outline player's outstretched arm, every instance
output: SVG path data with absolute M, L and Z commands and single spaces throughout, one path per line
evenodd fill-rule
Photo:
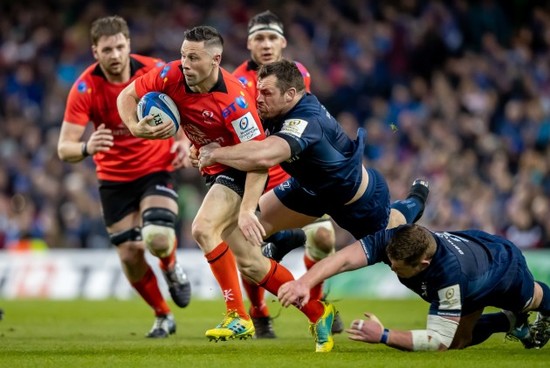
M 302 276 L 299 279 L 283 284 L 279 290 L 278 297 L 283 306 L 287 307 L 291 305 L 304 306 L 309 300 L 309 290 L 316 285 L 333 275 L 367 266 L 367 258 L 359 241 L 356 241 L 317 263 Z
M 373 344 L 382 343 L 396 349 L 410 351 L 439 351 L 447 350 L 450 346 L 457 329 L 459 321 L 459 317 L 444 317 L 432 315 L 428 316 L 428 325 L 426 330 L 398 330 L 385 328 L 377 317 L 373 313 L 364 312 L 365 319 L 357 319 L 353 321 L 349 329 L 344 330 L 348 333 L 351 340 L 360 341 Z

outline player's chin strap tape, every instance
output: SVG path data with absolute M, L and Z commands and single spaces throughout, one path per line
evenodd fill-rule
M 143 227 L 150 225 L 156 225 L 169 227 L 174 229 L 176 222 L 176 214 L 168 209 L 162 208 L 153 207 L 146 210 L 142 215 Z
M 117 246 L 125 242 L 130 241 L 142 241 L 141 228 L 139 227 L 135 227 L 130 229 L 124 230 L 117 233 L 109 234 L 110 240 L 113 245 Z

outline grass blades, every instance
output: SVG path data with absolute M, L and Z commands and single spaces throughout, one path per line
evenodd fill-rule
M 217 342 L 208 342 L 204 335 L 205 330 L 213 327 L 221 321 L 224 310 L 222 301 L 205 301 L 193 300 L 188 308 L 180 309 L 172 304 L 177 323 L 177 334 L 165 339 L 147 339 L 143 336 L 152 327 L 153 315 L 141 300 L 135 299 L 128 301 L 48 301 L 36 300 L 14 301 L 0 300 L 0 307 L 6 312 L 0 324 L 0 367 L 100 367 L 107 368 L 130 367 L 210 367 L 268 368 L 301 367 L 437 367 L 528 367 L 550 367 L 550 350 L 548 346 L 540 350 L 525 350 L 519 342 L 504 341 L 504 334 L 497 334 L 481 345 L 459 351 L 406 353 L 379 344 L 371 345 L 348 340 L 345 334 L 335 336 L 335 349 L 329 354 L 314 353 L 314 340 L 308 333 L 306 318 L 294 308 L 284 309 L 275 301 L 269 303 L 272 315 L 280 314 L 273 322 L 278 339 Z M 404 300 L 342 300 L 335 303 L 347 325 L 366 310 L 375 313 L 388 328 L 409 329 L 424 329 L 428 304 L 416 299 Z

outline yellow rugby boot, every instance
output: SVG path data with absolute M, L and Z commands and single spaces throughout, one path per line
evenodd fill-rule
M 225 341 L 236 338 L 243 339 L 252 338 L 255 332 L 255 329 L 252 320 L 243 318 L 235 311 L 228 311 L 221 323 L 214 328 L 206 331 L 205 336 L 211 341 Z
M 316 323 L 310 323 L 309 329 L 311 333 L 315 339 L 316 345 L 316 352 L 329 352 L 333 349 L 334 343 L 332 332 L 332 327 L 335 317 L 336 311 L 333 305 L 325 302 L 321 302 L 324 306 L 324 312 L 323 314 Z

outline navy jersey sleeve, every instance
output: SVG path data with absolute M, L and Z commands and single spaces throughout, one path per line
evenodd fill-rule
M 323 139 L 323 132 L 320 125 L 314 122 L 303 119 L 294 118 L 285 120 L 282 125 L 280 130 L 275 134 L 278 136 L 286 140 L 291 149 L 291 156 L 293 157 L 298 155 L 309 146 Z
M 396 228 L 388 230 L 381 230 L 372 235 L 369 235 L 359 240 L 367 258 L 368 265 L 372 265 L 381 262 L 388 264 L 390 263 L 386 253 L 386 248 L 396 229 Z

